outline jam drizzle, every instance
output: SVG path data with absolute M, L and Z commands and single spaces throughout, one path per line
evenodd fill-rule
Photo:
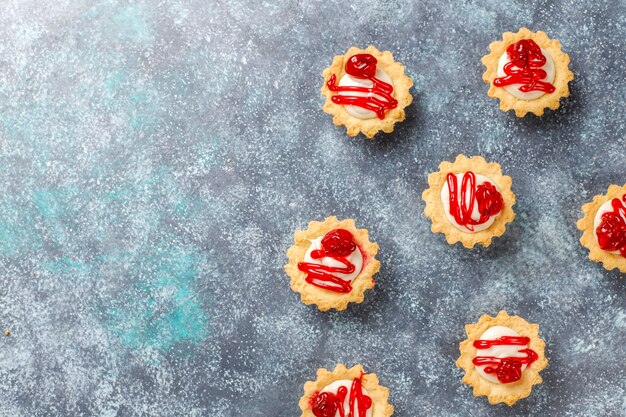
M 331 100 L 336 104 L 357 106 L 375 112 L 379 119 L 384 119 L 386 111 L 396 108 L 399 102 L 392 97 L 393 86 L 375 77 L 376 71 L 377 59 L 370 54 L 356 54 L 349 58 L 346 64 L 345 69 L 346 73 L 354 78 L 367 79 L 373 83 L 372 87 L 350 86 L 341 86 L 337 85 L 337 77 L 333 73 L 327 83 L 329 90 L 335 92 L 351 92 L 368 93 L 364 96 L 338 95 L 332 96 Z
M 551 93 L 555 91 L 555 86 L 547 82 L 541 81 L 548 75 L 542 68 L 546 63 L 546 58 L 543 54 L 540 47 L 531 39 L 523 39 L 508 46 L 506 50 L 509 60 L 503 67 L 506 76 L 494 79 L 494 85 L 498 87 L 502 87 L 515 84 L 521 84 L 517 90 L 525 93 L 533 91 L 542 91 L 546 93 Z
M 608 251 L 619 251 L 620 255 L 626 258 L 626 207 L 623 202 L 626 202 L 626 194 L 620 199 L 615 197 L 611 202 L 612 210 L 602 214 L 600 223 L 596 230 L 597 241 L 601 249 Z
M 447 183 L 449 191 L 449 201 L 450 213 L 454 218 L 457 224 L 463 226 L 470 231 L 474 231 L 474 226 L 483 224 L 489 220 L 491 216 L 497 215 L 503 209 L 503 199 L 501 195 L 494 185 L 489 182 L 484 182 L 476 187 L 476 176 L 472 171 L 468 171 L 463 176 L 461 186 L 460 201 L 458 195 L 458 182 L 455 173 L 447 173 Z M 478 209 L 480 216 L 478 220 L 474 220 L 471 216 L 473 211 L 475 202 L 478 204 Z M 469 202 L 466 197 L 469 190 Z
M 339 387 L 336 394 L 329 392 L 316 393 L 310 400 L 310 406 L 315 417 L 335 417 L 338 410 L 340 417 L 366 417 L 366 412 L 372 406 L 372 402 L 371 398 L 362 392 L 362 375 L 358 378 L 354 378 L 349 394 L 349 413 L 345 415 L 344 403 L 349 390 L 344 386 Z M 358 414 L 354 414 L 355 402 L 359 403 L 357 409 Z
M 352 274 L 355 270 L 355 265 L 350 262 L 347 258 L 357 247 L 350 232 L 344 229 L 334 229 L 327 233 L 321 240 L 321 248 L 317 250 L 313 250 L 310 255 L 314 259 L 320 259 L 325 257 L 329 257 L 345 265 L 344 267 L 333 267 L 320 264 L 303 262 L 298 262 L 298 269 L 307 273 L 306 282 L 312 285 L 328 290 L 340 293 L 349 293 L 352 289 L 351 282 L 342 279 L 333 275 L 333 273 L 348 274 Z
M 473 360 L 474 366 L 485 366 L 484 372 L 488 374 L 495 374 L 499 382 L 504 383 L 511 383 L 521 379 L 522 373 L 522 365 L 529 365 L 537 360 L 538 356 L 536 352 L 529 348 L 517 350 L 518 352 L 526 354 L 526 357 L 512 357 L 498 358 L 491 356 L 476 356 Z M 488 349 L 494 346 L 500 345 L 527 346 L 530 342 L 530 338 L 521 336 L 504 336 L 494 340 L 478 340 L 474 341 L 473 346 L 477 349 Z

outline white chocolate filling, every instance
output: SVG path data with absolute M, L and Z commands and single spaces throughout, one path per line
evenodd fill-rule
M 329 392 L 335 394 L 337 394 L 338 389 L 341 387 L 346 387 L 348 393 L 345 398 L 343 405 L 345 416 L 348 416 L 350 411 L 349 403 L 350 393 L 353 382 L 353 380 L 349 380 L 339 380 L 335 381 L 322 389 L 320 392 Z M 372 402 L 372 406 L 368 409 L 366 413 L 366 417 L 371 417 L 374 405 Z M 358 414 L 358 400 L 356 400 L 354 406 L 354 415 L 357 416 Z M 366 389 L 362 387 L 362 394 L 369 396 L 369 394 Z M 340 417 L 339 408 L 336 413 L 335 417 Z
M 524 353 L 520 353 L 519 350 L 526 349 L 528 346 L 512 345 L 495 345 L 487 349 L 477 349 L 476 356 L 489 356 L 499 358 L 515 357 L 524 358 L 528 356 Z M 503 326 L 494 326 L 485 331 L 479 338 L 481 340 L 495 340 L 504 336 L 519 336 L 519 334 L 511 328 Z M 476 366 L 477 372 L 486 380 L 496 383 L 500 383 L 496 375 L 492 373 L 490 375 L 484 371 L 485 366 Z M 522 372 L 526 369 L 527 365 L 523 363 L 521 367 Z
M 546 93 L 542 91 L 537 91 L 523 92 L 518 89 L 523 84 L 513 84 L 502 87 L 509 93 L 517 98 L 524 100 L 533 100 L 542 96 Z M 554 62 L 550 54 L 541 47 L 541 52 L 546 58 L 546 62 L 542 68 L 546 73 L 546 77 L 541 80 L 552 84 L 555 78 L 555 67 Z M 504 67 L 510 60 L 506 52 L 500 57 L 497 72 L 498 78 L 505 77 Z
M 323 236 L 316 239 L 310 240 L 311 244 L 304 257 L 304 262 L 331 267 L 344 268 L 347 266 L 331 257 L 326 257 L 315 259 L 311 258 L 311 253 L 315 250 L 321 249 L 321 242 Z M 346 259 L 355 266 L 354 272 L 350 274 L 334 273 L 330 274 L 345 281 L 351 282 L 358 276 L 362 269 L 363 263 L 363 256 L 357 244 L 355 249 Z
M 610 199 L 600 206 L 595 216 L 594 221 L 594 228 L 593 230 L 594 234 L 594 238 L 596 239 L 596 243 L 598 243 L 598 239 L 596 231 L 602 220 L 602 214 L 613 211 L 612 202 L 613 199 Z M 620 254 L 620 251 L 608 251 L 607 249 L 606 253 L 607 252 L 614 254 Z M 622 217 L 626 222 L 626 218 Z
M 341 79 L 338 85 L 341 87 L 350 86 L 355 86 L 369 88 L 373 87 L 373 82 L 368 79 L 354 77 L 346 73 Z M 358 106 L 350 105 L 344 105 L 345 108 L 351 116 L 361 119 L 369 119 L 377 117 L 377 114 L 373 111 Z M 337 94 L 347 96 L 372 97 L 376 97 L 384 101 L 382 97 L 372 92 L 368 93 L 345 91 L 341 91 Z M 389 75 L 381 69 L 377 68 L 375 77 L 381 81 L 388 83 L 393 87 L 393 83 Z
M 484 230 L 488 228 L 492 225 L 499 213 L 490 217 L 486 222 L 475 226 L 470 226 L 473 230 L 473 231 L 458 223 L 450 211 L 450 200 L 449 202 L 450 191 L 447 180 L 441 190 L 441 199 L 446 217 L 453 226 L 461 231 L 468 233 L 476 232 Z M 500 193 L 500 191 L 494 181 L 487 177 L 479 174 L 475 174 L 476 178 L 476 187 L 481 184 L 488 182 L 492 184 Z M 456 174 L 457 182 L 457 201 L 461 202 L 461 191 L 464 173 Z M 476 221 L 480 219 L 480 213 L 478 209 L 478 203 L 476 198 L 472 209 L 471 218 Z M 469 205 L 470 199 L 470 193 L 466 191 L 466 200 L 464 204 Z M 469 188 L 469 183 L 467 187 Z

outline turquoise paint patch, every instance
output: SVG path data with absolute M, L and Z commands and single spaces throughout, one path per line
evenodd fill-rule
M 111 95 L 115 93 L 120 90 L 122 86 L 126 79 L 125 73 L 120 70 L 116 70 L 111 73 L 106 77 L 104 81 L 104 85 L 105 91 Z
M 50 154 L 49 150 L 45 143 L 41 143 L 39 138 L 49 136 L 50 132 L 42 132 L 37 128 L 40 126 L 47 126 L 48 121 L 43 114 L 42 110 L 35 107 L 28 109 L 21 109 L 17 115 L 6 112 L 0 115 L 0 120 L 4 130 L 7 134 L 9 141 L 14 143 L 10 146 L 19 149 L 24 148 L 26 144 L 30 145 L 31 156 L 31 163 L 34 171 L 42 176 L 45 171 L 45 166 Z
M 132 349 L 155 348 L 161 351 L 167 350 L 176 343 L 185 342 L 195 344 L 203 340 L 206 336 L 206 315 L 195 300 L 195 295 L 188 286 L 177 281 L 168 279 L 149 284 L 145 284 L 140 287 L 137 297 L 145 296 L 144 302 L 138 299 L 130 300 L 131 305 L 124 308 L 110 310 L 110 318 L 116 321 L 117 334 L 125 345 Z
M 41 239 L 35 227 L 35 223 L 33 220 L 33 209 L 26 210 L 14 200 L 4 199 L 0 199 L 0 256 L 19 256 L 41 248 L 42 244 Z
M 104 201 L 122 201 L 127 199 L 131 197 L 131 190 L 128 188 L 119 188 L 121 189 L 105 193 L 102 197 Z
M 31 194 L 29 211 L 37 223 L 37 227 L 32 229 L 32 233 L 36 234 L 46 241 L 48 246 L 53 247 L 69 255 L 78 253 L 84 244 L 84 239 L 79 236 L 71 226 L 85 221 L 85 207 L 95 198 L 97 194 L 82 188 L 72 186 L 55 188 L 35 189 Z
M 56 218 L 62 216 L 65 210 L 63 200 L 66 200 L 68 194 L 66 190 L 50 190 L 47 189 L 43 190 L 37 190 L 33 192 L 33 204 L 42 216 L 48 219 Z
M 33 191 L 32 196 L 32 203 L 37 212 L 46 220 L 46 226 L 51 233 L 50 237 L 56 242 L 60 244 L 65 244 L 70 243 L 70 238 L 67 232 L 63 219 L 72 218 L 79 216 L 84 205 L 88 198 L 86 192 L 72 187 L 61 187 L 50 189 L 41 189 Z
M 83 275 L 87 274 L 91 272 L 91 267 L 87 263 L 64 256 L 55 260 L 41 265 L 43 269 L 53 273 L 60 274 L 76 274 Z
M 164 248 L 160 245 L 153 249 L 153 255 L 141 259 L 137 262 L 132 262 L 132 275 L 142 277 L 140 281 L 125 291 L 114 304 L 107 310 L 108 324 L 124 345 L 133 350 L 154 349 L 161 351 L 167 351 L 173 346 L 180 343 L 198 344 L 208 336 L 208 318 L 199 303 L 197 295 L 193 288 L 198 273 L 197 268 L 199 256 L 194 252 L 179 248 L 171 249 Z M 118 261 L 125 256 L 122 252 L 114 255 Z
M 0 223 L 0 254 L 6 256 L 15 254 L 17 250 L 16 242 L 17 238 L 16 234 L 13 228 L 6 224 Z
M 144 90 L 142 91 L 138 91 L 130 96 L 130 101 L 132 105 L 131 109 L 132 109 L 129 121 L 131 128 L 138 129 L 147 126 L 153 126 L 157 119 L 154 115 L 158 114 L 156 105 L 155 104 L 158 100 L 153 90 Z
M 131 41 L 134 43 L 149 43 L 153 41 L 153 36 L 151 27 L 147 22 L 148 18 L 144 16 L 145 13 L 140 4 L 130 4 L 125 7 L 112 18 L 115 23 L 117 28 L 117 34 L 123 39 Z

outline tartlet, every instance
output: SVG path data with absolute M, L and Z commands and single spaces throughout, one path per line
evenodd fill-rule
M 314 304 L 324 312 L 330 309 L 345 310 L 350 302 L 361 303 L 364 298 L 364 292 L 375 286 L 374 275 L 380 269 L 380 263 L 375 257 L 379 248 L 377 244 L 369 241 L 367 229 L 357 229 L 353 219 L 338 220 L 334 215 L 321 222 L 313 221 L 309 223 L 307 230 L 294 232 L 294 245 L 287 250 L 289 262 L 284 268 L 290 278 L 291 289 L 296 292 L 300 293 L 302 302 L 306 304 Z
M 338 417 L 342 415 L 337 409 L 343 405 L 345 417 L 391 417 L 394 411 L 394 407 L 388 403 L 389 391 L 386 387 L 380 386 L 376 374 L 370 373 L 365 373 L 361 365 L 357 365 L 349 369 L 343 364 L 338 364 L 332 372 L 322 368 L 317 370 L 317 380 L 304 383 L 304 393 L 299 402 L 299 406 L 302 411 L 301 417 Z M 353 402 L 353 409 L 350 410 L 350 402 Z
M 582 206 L 583 216 L 577 223 L 577 227 L 584 233 L 580 239 L 581 244 L 589 250 L 589 260 L 602 263 L 605 269 L 610 270 L 617 268 L 621 273 L 626 273 L 626 183 L 624 186 L 614 185 L 609 186 L 606 194 L 595 196 L 592 201 Z
M 482 62 L 486 68 L 482 78 L 490 87 L 487 96 L 500 99 L 500 109 L 505 112 L 513 109 L 517 117 L 523 117 L 529 112 L 539 116 L 543 115 L 546 107 L 555 110 L 559 108 L 561 99 L 570 95 L 568 82 L 574 79 L 574 75 L 569 69 L 570 57 L 561 50 L 561 43 L 557 40 L 550 40 L 544 32 L 533 32 L 526 28 L 521 28 L 517 33 L 507 32 L 503 34 L 502 41 L 496 41 L 489 44 L 490 53 L 482 58 Z
M 515 214 L 512 208 L 516 199 L 511 189 L 512 179 L 502 174 L 500 164 L 487 162 L 484 158 L 477 156 L 469 158 L 463 155 L 458 155 L 454 162 L 443 161 L 439 166 L 439 171 L 428 175 L 429 188 L 423 192 L 422 197 L 426 204 L 423 212 L 432 222 L 431 232 L 444 234 L 449 245 L 461 242 L 465 248 L 472 248 L 477 244 L 489 247 L 493 238 L 500 236 L 505 232 L 507 224 L 514 220 Z M 465 192 L 465 199 L 461 198 Z
M 529 323 L 517 316 L 510 316 L 503 310 L 495 317 L 483 315 L 476 324 L 465 325 L 467 339 L 459 344 L 461 355 L 455 364 L 465 372 L 462 382 L 473 387 L 474 397 L 487 396 L 490 404 L 504 403 L 510 406 L 519 400 L 530 395 L 533 386 L 544 382 L 539 374 L 548 364 L 545 354 L 545 343 L 539 336 L 539 325 Z
M 335 56 L 331 65 L 323 71 L 324 83 L 320 92 L 327 98 L 322 109 L 333 117 L 333 123 L 337 126 L 346 126 L 348 136 L 355 136 L 361 132 L 368 138 L 372 138 L 380 131 L 387 133 L 393 132 L 395 123 L 405 120 L 405 108 L 413 101 L 409 91 L 414 82 L 404 72 L 404 66 L 394 60 L 390 51 L 381 52 L 372 45 L 363 50 L 353 46 L 343 55 Z

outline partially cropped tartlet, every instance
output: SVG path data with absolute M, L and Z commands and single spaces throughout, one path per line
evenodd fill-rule
M 334 216 L 326 218 L 323 222 L 313 221 L 309 223 L 307 230 L 294 232 L 294 245 L 286 252 L 290 262 L 284 268 L 289 276 L 292 290 L 301 294 L 302 303 L 315 305 L 324 312 L 330 309 L 345 310 L 350 302 L 361 303 L 364 298 L 364 292 L 375 286 L 374 275 L 380 269 L 380 262 L 374 258 L 379 248 L 377 244 L 369 241 L 367 229 L 357 229 L 353 219 L 339 220 Z
M 544 32 L 533 32 L 526 28 L 522 28 L 516 33 L 508 32 L 504 33 L 502 41 L 496 41 L 489 44 L 490 53 L 481 59 L 486 68 L 482 78 L 490 87 L 488 93 L 489 97 L 500 99 L 500 107 L 502 111 L 514 110 L 517 117 L 523 117 L 529 112 L 539 116 L 543 115 L 546 107 L 555 110 L 559 108 L 561 99 L 570 95 L 568 82 L 574 79 L 574 75 L 569 69 L 570 57 L 561 50 L 561 43 L 557 40 L 550 40 Z
M 413 101 L 409 89 L 413 86 L 413 82 L 404 72 L 404 66 L 394 60 L 390 51 L 381 52 L 372 45 L 363 50 L 352 46 L 344 55 L 335 56 L 332 65 L 323 71 L 324 81 L 321 91 L 326 98 L 322 109 L 333 117 L 333 123 L 338 126 L 346 126 L 349 137 L 361 133 L 372 139 L 380 131 L 388 133 L 393 132 L 395 123 L 405 120 L 405 108 Z
M 461 355 L 457 361 L 457 366 L 466 371 L 462 381 L 473 388 L 474 397 L 487 396 L 490 404 L 504 403 L 510 406 L 519 400 L 530 395 L 533 385 L 543 383 L 539 374 L 548 364 L 545 354 L 545 343 L 539 336 L 539 324 L 531 324 L 517 316 L 510 316 L 503 310 L 495 318 L 484 314 L 476 324 L 465 325 L 467 339 L 460 344 Z
M 426 204 L 424 213 L 432 222 L 431 232 L 444 234 L 449 244 L 460 242 L 467 248 L 472 248 L 477 244 L 489 247 L 493 237 L 501 236 L 505 232 L 507 223 L 512 222 L 515 216 L 512 208 L 516 200 L 511 188 L 512 179 L 502 174 L 501 167 L 498 163 L 489 163 L 479 155 L 469 158 L 459 154 L 454 162 L 443 161 L 439 167 L 439 171 L 429 174 L 428 179 L 429 188 L 423 192 L 422 197 Z
M 343 364 L 338 364 L 332 372 L 322 368 L 318 369 L 316 381 L 307 381 L 304 386 L 304 393 L 299 402 L 299 406 L 302 411 L 301 417 L 391 417 L 395 409 L 388 402 L 389 390 L 379 384 L 376 374 L 366 373 L 361 365 L 357 365 L 349 369 Z
M 601 262 L 606 270 L 618 269 L 626 274 L 626 183 L 624 186 L 610 185 L 605 195 L 595 195 L 592 201 L 582 206 L 584 217 L 577 222 L 577 227 L 584 233 L 580 239 L 581 244 L 589 250 L 589 259 L 596 262 Z

